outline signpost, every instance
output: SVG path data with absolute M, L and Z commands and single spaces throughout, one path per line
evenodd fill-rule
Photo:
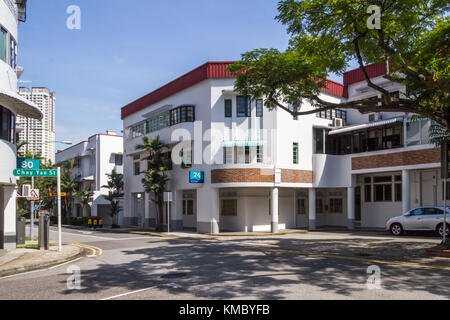
M 447 238 L 446 240 L 447 218 L 447 209 L 446 205 L 447 195 L 447 180 L 450 176 L 449 172 L 450 168 L 450 162 L 449 164 L 450 158 L 450 142 L 445 142 L 445 143 L 441 145 L 441 175 L 444 182 L 443 193 L 444 191 L 444 208 L 443 231 L 443 242 L 445 245 Z
M 173 200 L 173 193 L 171 192 L 164 192 L 164 202 L 168 203 L 167 204 L 167 217 L 168 233 L 170 233 L 170 204 Z
M 49 196 L 52 197 L 58 197 L 58 193 L 49 193 Z M 67 195 L 67 193 L 65 192 L 61 192 L 61 197 L 66 197 Z
M 204 172 L 202 171 L 190 171 L 189 182 L 189 183 L 198 184 L 204 183 Z
M 62 198 L 61 189 L 61 170 L 59 166 L 56 170 L 40 170 L 37 160 L 31 159 L 18 159 L 18 169 L 13 170 L 13 175 L 17 177 L 32 177 L 32 189 L 30 193 L 33 196 L 29 199 L 32 200 L 31 207 L 32 213 L 31 218 L 31 222 L 30 231 L 31 239 L 33 239 L 34 213 L 35 210 L 34 201 L 39 199 L 39 190 L 34 189 L 34 177 L 42 177 L 57 178 L 57 191 L 58 215 L 58 251 L 61 252 L 62 251 L 61 220 L 61 196 Z

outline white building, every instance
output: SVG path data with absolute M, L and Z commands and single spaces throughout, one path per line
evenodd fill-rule
M 16 185 L 17 179 L 13 175 L 13 170 L 16 169 L 17 162 L 16 137 L 16 117 L 20 115 L 36 119 L 42 119 L 42 112 L 31 102 L 23 98 L 17 94 L 17 80 L 24 69 L 17 66 L 18 23 L 25 20 L 25 12 L 26 0 L 16 1 L 8 0 L 0 1 L 0 249 L 14 249 L 16 246 Z
M 47 88 L 41 87 L 34 87 L 30 89 L 22 86 L 19 90 L 19 94 L 26 99 L 32 101 L 42 112 L 44 116 L 41 120 L 32 119 L 20 116 L 17 119 L 17 125 L 22 129 L 19 133 L 19 141 L 25 141 L 29 143 L 24 146 L 22 151 L 25 151 L 34 154 L 40 153 L 44 159 L 51 161 L 53 164 L 55 161 L 55 108 L 56 94 Z
M 103 218 L 105 224 L 113 224 L 109 212 L 109 202 L 104 199 L 104 195 L 108 195 L 108 189 L 102 187 L 107 184 L 108 179 L 107 174 L 111 174 L 114 169 L 118 173 L 123 173 L 123 137 L 118 135 L 113 131 L 107 131 L 107 134 L 97 134 L 92 136 L 86 141 L 81 142 L 71 147 L 56 153 L 56 164 L 61 164 L 66 161 L 74 159 L 74 167 L 72 171 L 73 178 L 79 183 L 79 191 L 86 190 L 93 192 L 93 197 L 88 207 L 84 206 L 78 201 L 73 204 L 72 213 L 72 217 L 81 217 L 98 216 Z
M 124 224 L 152 226 L 155 222 L 155 209 L 150 195 L 145 193 L 141 181 L 147 155 L 134 149 L 142 140 L 142 135 L 157 136 L 172 147 L 182 134 L 188 137 L 193 151 L 192 165 L 175 165 L 169 173 L 170 181 L 168 189 L 175 194 L 172 206 L 171 224 L 175 229 L 192 228 L 200 232 L 239 231 L 264 231 L 291 228 L 314 228 L 326 226 L 355 228 L 354 226 L 383 228 L 388 217 L 397 216 L 416 206 L 442 204 L 442 185 L 439 177 L 440 151 L 428 143 L 428 129 L 431 121 L 412 121 L 402 114 L 386 113 L 364 115 L 355 110 L 336 110 L 294 118 L 283 110 L 270 111 L 263 107 L 264 100 L 250 101 L 234 92 L 234 78 L 225 70 L 230 62 L 209 62 L 122 108 L 124 128 L 124 165 L 125 197 Z M 344 85 L 330 80 L 321 95 L 323 99 L 338 103 L 343 101 L 378 95 L 372 89 L 368 88 L 360 71 L 354 70 L 344 74 Z M 373 81 L 396 95 L 405 91 L 400 85 L 384 80 L 385 67 L 382 63 L 368 66 L 368 72 Z M 204 183 L 190 183 L 191 171 L 204 173 Z M 311 110 L 311 106 L 306 102 L 299 106 L 301 111 Z M 177 155 L 179 149 L 171 149 Z

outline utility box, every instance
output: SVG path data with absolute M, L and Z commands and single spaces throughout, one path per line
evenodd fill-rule
M 38 246 L 39 250 L 49 250 L 49 241 L 50 241 L 49 237 L 50 221 L 50 217 L 48 213 L 40 213 L 39 220 L 39 227 Z
M 25 234 L 26 222 L 25 218 L 18 218 L 16 222 L 16 243 L 20 245 L 22 245 L 26 244 L 26 236 Z

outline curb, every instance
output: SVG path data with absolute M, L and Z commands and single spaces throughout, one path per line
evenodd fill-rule
M 8 276 L 15 275 L 37 270 L 44 269 L 48 268 L 71 261 L 84 256 L 86 255 L 85 249 L 81 249 L 78 253 L 65 258 L 63 258 L 45 263 L 37 264 L 32 264 L 22 267 L 18 267 L 10 269 L 4 271 L 0 271 L 0 278 Z

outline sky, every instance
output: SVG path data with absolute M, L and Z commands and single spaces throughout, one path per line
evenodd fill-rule
M 207 61 L 223 61 L 238 60 L 241 53 L 258 48 L 276 48 L 284 51 L 288 45 L 289 38 L 285 27 L 274 19 L 277 13 L 277 0 L 76 0 L 29 0 L 27 6 L 27 21 L 19 26 L 19 65 L 25 69 L 18 85 L 29 87 L 47 87 L 56 93 L 56 140 L 79 142 L 94 134 L 114 130 L 120 133 L 123 128 L 119 113 L 122 107 Z M 70 5 L 77 5 L 81 10 L 81 30 L 69 30 L 65 24 L 70 15 L 66 11 Z M 65 149 L 60 144 L 55 149 Z

